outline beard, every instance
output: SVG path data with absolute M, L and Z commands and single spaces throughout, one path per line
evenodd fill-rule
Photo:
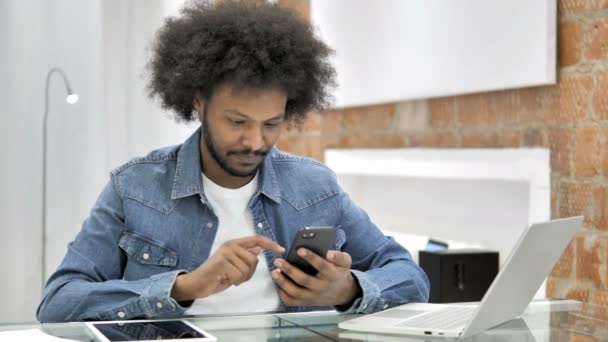
M 231 155 L 252 156 L 261 156 L 263 160 L 270 150 L 260 150 L 254 151 L 250 149 L 232 150 L 228 151 L 225 155 L 217 148 L 217 145 L 209 127 L 207 116 L 207 107 L 205 103 L 204 108 L 202 130 L 204 143 L 211 156 L 223 170 L 232 176 L 239 177 L 250 177 L 256 174 L 262 162 L 257 165 L 251 170 L 240 170 L 232 166 L 228 160 L 227 157 Z

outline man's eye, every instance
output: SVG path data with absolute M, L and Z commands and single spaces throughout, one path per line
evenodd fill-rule
M 235 120 L 229 119 L 229 121 L 233 124 L 239 126 L 237 125 L 242 125 L 246 122 L 242 120 Z
M 265 125 L 266 127 L 270 127 L 270 128 L 279 126 L 279 123 L 266 123 Z

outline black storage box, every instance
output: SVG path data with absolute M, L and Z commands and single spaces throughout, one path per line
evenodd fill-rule
M 419 251 L 419 265 L 426 273 L 430 282 L 430 303 L 446 303 L 480 301 L 497 274 L 499 265 L 499 252 L 473 249 L 448 249 L 437 251 Z

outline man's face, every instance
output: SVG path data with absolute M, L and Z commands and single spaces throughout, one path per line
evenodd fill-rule
M 287 93 L 279 89 L 257 89 L 245 88 L 237 91 L 229 85 L 224 85 L 216 88 L 212 96 L 206 102 L 196 98 L 194 105 L 201 118 L 204 144 L 209 155 L 224 173 L 236 177 L 251 177 L 256 173 L 264 158 L 280 136 L 282 130 L 287 99 Z

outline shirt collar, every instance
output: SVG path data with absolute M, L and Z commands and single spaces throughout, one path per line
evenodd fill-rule
M 202 181 L 200 174 L 202 172 L 201 165 L 200 152 L 201 128 L 199 127 L 182 145 L 178 153 L 171 198 L 176 199 L 198 194 L 204 197 Z M 260 192 L 277 203 L 281 203 L 280 189 L 278 183 L 271 156 L 276 152 L 274 146 L 262 163 L 259 173 L 260 179 Z
M 172 199 L 176 199 L 198 194 L 202 194 L 202 181 L 200 176 L 201 168 L 199 143 L 200 143 L 201 130 L 200 126 L 182 145 L 178 153 L 175 173 L 171 197 Z

